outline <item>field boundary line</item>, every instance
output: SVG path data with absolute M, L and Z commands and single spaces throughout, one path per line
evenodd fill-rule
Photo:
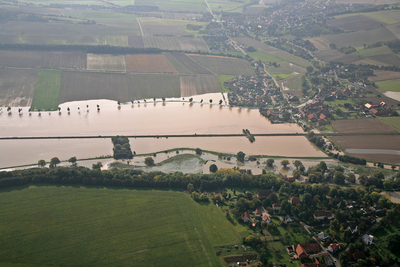
M 218 76 L 218 74 L 214 73 L 214 72 L 207 68 L 199 62 L 198 62 L 194 59 L 191 57 L 187 55 L 185 54 L 187 53 L 183 53 L 197 64 L 204 68 L 205 69 L 209 71 L 216 76 Z
M 136 18 L 137 21 L 139 26 L 143 41 L 144 42 L 143 36 L 144 38 L 144 36 L 142 28 L 141 23 L 139 18 Z M 146 48 L 146 45 L 145 46 Z
M 203 244 L 203 242 L 199 233 L 196 227 L 194 228 L 199 238 L 200 243 L 205 254 L 208 260 L 210 266 L 212 266 L 212 264 L 209 257 L 207 252 Z M 204 226 L 204 224 L 203 227 L 204 231 L 207 232 L 205 231 Z M 208 237 L 207 233 L 206 233 L 207 237 Z

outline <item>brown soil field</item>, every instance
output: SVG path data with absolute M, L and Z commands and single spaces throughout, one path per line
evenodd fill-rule
M 335 27 L 343 29 L 347 31 L 351 31 L 366 30 L 375 28 L 380 27 L 381 23 L 375 20 L 362 15 L 357 15 L 353 16 L 345 17 L 331 20 L 327 20 L 327 25 L 333 27 Z
M 180 37 L 179 39 L 181 47 L 181 50 L 186 51 L 203 51 L 208 52 L 210 51 L 202 38 L 196 38 L 184 37 Z
M 363 58 L 358 56 L 348 55 L 342 53 L 335 50 L 321 50 L 323 51 L 318 51 L 314 52 L 314 55 L 320 59 L 327 62 L 332 61 L 336 61 L 346 63 L 350 63 L 364 59 Z
M 215 93 L 220 92 L 220 86 L 218 81 L 217 76 L 205 75 L 180 75 L 180 81 L 181 97 L 185 97 L 202 94 L 211 93 Z
M 130 47 L 144 48 L 145 47 L 144 44 L 142 36 L 128 36 L 128 43 Z
M 123 102 L 128 102 L 132 100 L 157 97 L 157 98 L 166 97 L 180 97 L 180 84 L 179 75 L 173 74 L 144 74 L 122 73 L 108 73 L 63 71 L 61 78 L 60 103 L 72 101 L 95 99 L 110 99 Z
M 179 61 L 180 65 L 181 64 L 191 72 L 195 74 L 212 74 L 211 72 L 200 65 L 195 61 L 191 58 L 185 54 L 180 52 L 171 52 L 170 55 L 172 55 L 175 59 Z
M 334 120 L 331 121 L 333 128 L 335 132 L 346 133 L 392 133 L 390 132 L 396 133 L 397 131 L 389 125 L 375 118 L 366 118 L 364 119 L 356 119 Z
M 306 40 L 308 40 L 319 50 L 329 49 L 329 45 L 328 45 L 318 38 L 309 38 Z
M 372 135 L 370 136 L 339 136 L 331 137 L 333 141 L 343 149 L 377 149 L 396 150 L 400 150 L 400 135 Z M 372 161 L 385 162 L 394 164 L 398 164 L 400 161 L 400 156 L 396 155 L 388 154 L 377 154 L 351 153 L 350 155 Z
M 400 78 L 400 72 L 388 71 L 378 70 L 374 70 L 374 76 L 367 78 L 372 82 L 384 81 L 387 80 L 396 79 Z
M 380 55 L 369 57 L 370 59 L 385 63 L 391 65 L 393 65 L 400 66 L 400 57 L 396 56 L 398 55 L 391 54 L 387 54 L 389 55 Z
M 17 107 L 30 106 L 32 102 L 37 78 L 37 70 L 31 69 L 5 69 L 1 68 L 0 71 L 0 107 L 13 106 Z
M 0 50 L 0 66 L 23 68 L 45 68 L 68 69 L 86 69 L 86 52 L 68 52 L 60 51 L 54 52 L 32 51 L 14 51 Z
M 178 36 L 191 34 L 182 29 L 182 28 L 178 26 L 158 25 L 151 25 L 143 23 L 142 22 L 142 27 L 144 35 L 173 35 Z
M 253 46 L 254 48 L 259 49 L 266 51 L 276 51 L 280 50 L 276 48 L 268 45 L 264 43 L 253 39 L 248 37 L 238 37 L 233 39 L 235 40 L 235 41 L 242 44 L 249 46 Z
M 94 54 L 88 53 L 87 56 L 87 69 L 90 70 L 114 71 L 126 71 L 126 67 L 125 58 L 123 55 L 119 55 L 99 54 Z
M 385 15 L 391 18 L 400 22 L 400 12 L 397 10 L 393 10 L 395 11 L 387 11 L 386 10 Z
M 126 67 L 126 71 L 139 72 L 170 72 L 176 73 L 178 72 L 163 54 L 135 54 L 133 55 L 125 55 Z

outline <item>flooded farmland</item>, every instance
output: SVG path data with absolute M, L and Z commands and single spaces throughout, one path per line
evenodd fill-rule
M 207 103 L 212 99 L 215 104 L 222 98 L 221 94 L 209 94 L 194 97 L 195 103 L 171 101 L 164 104 L 159 98 L 154 104 L 152 100 L 148 100 L 146 104 L 142 101 L 123 105 L 119 108 L 116 101 L 104 100 L 95 100 L 65 103 L 60 105 L 61 109 L 61 115 L 58 111 L 48 112 L 33 112 L 30 116 L 27 108 L 23 108 L 23 114 L 19 116 L 17 108 L 13 108 L 13 113 L 9 116 L 3 107 L 3 112 L 0 116 L 0 137 L 43 137 L 76 136 L 123 135 L 204 134 L 241 134 L 243 129 L 249 129 L 251 133 L 257 134 L 268 133 L 291 133 L 302 132 L 302 128 L 295 124 L 271 124 L 269 120 L 259 114 L 259 110 L 233 108 Z M 299 136 L 292 137 L 256 137 L 256 142 L 250 143 L 246 137 L 199 137 L 177 138 L 139 138 L 130 140 L 132 149 L 138 154 L 157 152 L 173 148 L 194 148 L 199 147 L 205 150 L 236 154 L 240 150 L 248 154 L 300 157 L 324 157 L 325 155 L 313 146 L 306 138 Z M 52 157 L 57 156 L 62 160 L 66 160 L 73 155 L 79 158 L 88 158 L 111 154 L 112 145 L 109 139 L 64 139 L 60 140 L 4 140 L 0 142 L 1 151 L 8 151 L 7 155 L 2 155 L 2 167 L 34 164 L 40 159 L 48 160 Z M 101 111 L 96 111 L 98 104 Z M 198 103 L 204 98 L 203 104 Z M 70 108 L 69 115 L 66 108 Z

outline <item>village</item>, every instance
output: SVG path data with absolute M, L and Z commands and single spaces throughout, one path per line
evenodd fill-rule
M 300 261 L 302 267 L 349 266 L 356 264 L 360 266 L 373 266 L 379 263 L 383 266 L 391 260 L 385 259 L 382 251 L 378 252 L 377 246 L 382 246 L 375 243 L 374 233 L 381 234 L 383 228 L 390 224 L 400 211 L 398 205 L 390 202 L 383 196 L 374 191 L 370 192 L 363 188 L 351 188 L 331 187 L 321 184 L 299 184 L 294 177 L 282 177 L 269 189 L 264 189 L 256 192 L 244 191 L 240 193 L 236 190 L 214 194 L 209 198 L 217 205 L 230 207 L 226 209 L 228 219 L 232 220 L 231 215 L 240 223 L 253 230 L 253 234 L 245 238 L 242 243 L 255 247 L 260 254 L 260 258 L 263 258 L 263 246 L 268 247 L 268 241 L 281 241 L 291 262 Z M 248 261 L 239 266 L 257 266 L 255 261 Z M 278 258 L 283 255 L 274 255 Z M 292 241 L 303 241 L 297 243 Z M 264 266 L 268 266 L 264 261 Z

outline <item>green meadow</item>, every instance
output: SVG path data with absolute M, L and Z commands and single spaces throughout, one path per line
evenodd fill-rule
M 56 110 L 58 106 L 59 102 L 60 87 L 61 79 L 61 70 L 39 70 L 32 104 L 31 107 L 32 109 L 49 110 Z
M 400 92 L 400 79 L 396 79 L 394 80 L 390 80 L 378 82 L 376 82 L 376 84 L 379 88 L 380 91 L 383 92 L 391 91 L 396 92 Z
M 179 191 L 161 190 L 111 189 L 102 187 L 38 186 L 31 186 L 10 188 L 0 191 L 0 266 L 221 266 L 213 247 L 227 244 L 240 244 L 243 236 L 248 235 L 248 230 L 232 225 L 226 218 L 221 208 L 209 203 L 197 203 L 191 199 L 189 195 Z

